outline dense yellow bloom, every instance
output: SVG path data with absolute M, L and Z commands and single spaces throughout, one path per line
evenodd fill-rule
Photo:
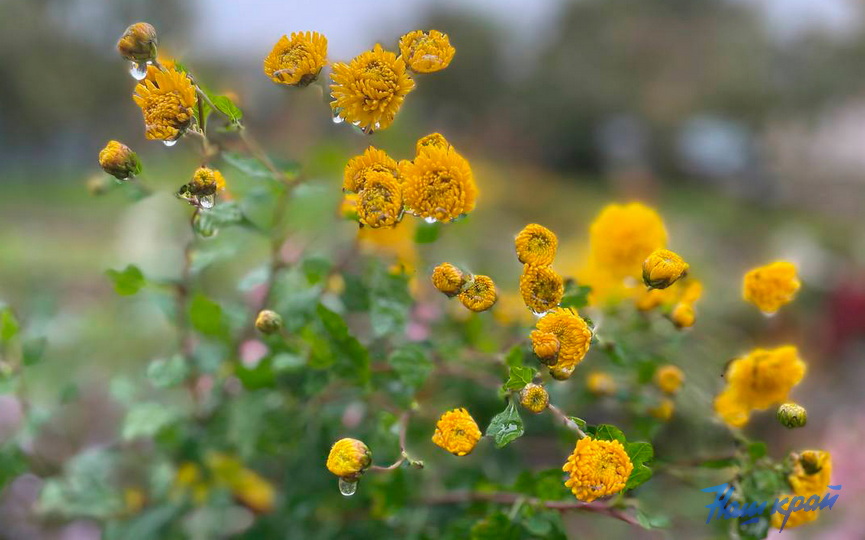
M 316 32 L 293 32 L 290 38 L 284 35 L 280 38 L 271 51 L 264 60 L 263 68 L 266 75 L 276 83 L 302 87 L 306 86 L 315 80 L 322 68 L 326 65 L 327 43 L 326 37 Z
M 529 224 L 516 236 L 515 243 L 516 251 L 518 258 L 521 263 L 534 265 L 551 265 L 555 257 L 558 244 L 557 236 L 550 230 L 538 224 Z
M 261 513 L 272 511 L 275 504 L 276 492 L 273 486 L 265 479 L 253 471 L 245 467 L 241 461 L 235 457 L 213 451 L 206 456 L 206 463 L 216 486 L 227 487 L 232 493 L 236 500 L 254 511 Z
M 448 67 L 455 53 L 455 49 L 450 44 L 448 35 L 437 30 L 432 30 L 427 33 L 417 30 L 406 34 L 401 37 L 399 43 L 401 54 L 411 70 L 420 73 L 430 73 L 442 70 Z
M 549 394 L 543 386 L 538 384 L 530 383 L 523 388 L 520 393 L 520 402 L 522 406 L 531 412 L 537 414 L 543 412 L 549 406 Z
M 665 289 L 687 274 L 689 266 L 679 255 L 669 250 L 663 249 L 657 249 L 648 256 L 643 263 L 642 268 L 642 275 L 643 281 L 647 287 L 655 289 Z
M 752 410 L 763 410 L 773 405 L 787 401 L 790 390 L 801 381 L 806 372 L 806 364 L 799 358 L 797 349 L 793 346 L 784 346 L 774 349 L 756 349 L 744 356 L 733 360 L 727 368 L 725 375 L 727 386 L 723 392 L 716 397 L 715 404 L 715 411 L 725 422 L 734 427 L 740 427 L 746 424 Z
M 452 297 L 459 293 L 461 289 L 466 282 L 466 277 L 460 269 L 449 263 L 442 263 L 434 268 L 431 278 L 432 282 L 436 289 L 450 297 Z
M 617 493 L 623 490 L 633 469 L 633 465 L 622 444 L 618 441 L 595 440 L 588 436 L 577 441 L 574 451 L 569 457 L 562 469 L 570 475 L 565 484 L 580 501 L 588 502 Z
M 430 147 L 433 147 L 447 150 L 451 146 L 445 138 L 444 136 L 439 133 L 432 133 L 419 139 L 416 143 L 416 154 L 420 154 L 425 151 Z
M 472 451 L 481 437 L 481 433 L 477 424 L 465 408 L 450 410 L 443 414 L 437 422 L 432 441 L 438 446 L 458 456 L 464 456 Z
M 674 308 L 670 316 L 673 323 L 679 328 L 690 328 L 695 322 L 695 313 L 693 305 L 689 303 L 679 302 Z
M 561 301 L 564 291 L 563 279 L 550 266 L 536 266 L 526 264 L 520 279 L 520 292 L 526 305 L 535 313 L 543 313 L 555 308 Z
M 353 157 L 347 164 L 344 171 L 344 177 L 343 190 L 347 192 L 359 192 L 364 189 L 366 176 L 371 173 L 376 172 L 386 172 L 390 174 L 395 178 L 399 179 L 399 174 L 397 162 L 388 156 L 386 152 L 371 146 L 365 150 L 363 154 Z
M 795 265 L 785 261 L 777 261 L 765 266 L 754 268 L 745 274 L 743 282 L 743 298 L 757 306 L 760 310 L 766 313 L 774 313 L 781 307 L 793 300 L 800 287 Z
M 546 314 L 538 320 L 536 325 L 538 332 L 552 334 L 559 340 L 559 349 L 556 363 L 551 368 L 551 374 L 554 370 L 565 378 L 571 374 L 576 366 L 582 361 L 589 349 L 593 333 L 586 323 L 573 308 L 558 308 Z
M 393 227 L 401 219 L 403 210 L 403 199 L 401 186 L 390 172 L 374 171 L 365 175 L 364 188 L 360 191 L 357 206 L 358 218 L 361 224 L 374 228 L 385 227 Z
M 656 249 L 663 248 L 667 240 L 667 234 L 662 220 L 655 210 L 640 203 L 631 203 L 626 205 L 611 204 L 605 207 L 590 227 L 590 256 L 596 264 L 617 278 L 621 278 L 639 275 L 642 262 Z
M 163 71 L 154 66 L 148 66 L 148 78 L 136 85 L 133 99 L 143 112 L 147 139 L 154 140 L 174 141 L 182 135 L 193 119 L 193 108 L 196 103 L 196 89 L 186 74 L 175 70 Z
M 820 497 L 827 492 L 827 487 L 831 482 L 832 463 L 831 456 L 828 452 L 816 450 L 803 451 L 795 463 L 792 472 L 788 477 L 788 481 L 794 493 L 779 495 L 780 499 L 802 496 L 807 500 L 811 495 Z M 819 515 L 819 510 L 812 511 L 799 511 L 792 513 L 783 528 L 794 528 L 805 523 L 816 520 Z M 785 517 L 782 513 L 774 513 L 772 517 L 772 526 L 780 529 Z M 789 502 L 782 507 L 787 511 Z
M 537 330 L 533 330 L 530 334 L 534 353 L 539 358 L 542 363 L 550 365 L 555 365 L 557 361 L 558 355 L 560 348 L 560 343 L 558 338 L 555 334 L 548 332 L 544 332 Z
M 413 161 L 404 161 L 400 163 L 400 172 L 404 180 L 404 195 L 406 206 L 411 212 L 419 217 L 441 221 L 451 221 L 474 210 L 477 191 L 473 174 L 468 161 L 451 147 L 443 148 L 429 145 L 426 150 L 418 154 Z
M 587 381 L 586 382 L 588 390 L 593 394 L 599 396 L 613 395 L 617 389 L 616 383 L 612 376 L 607 373 L 598 371 L 592 371 L 587 377 Z
M 112 139 L 100 152 L 98 156 L 98 160 L 101 168 L 108 174 L 120 180 L 124 180 L 132 178 L 141 173 L 142 166 L 137 154 L 124 144 Z
M 654 382 L 665 394 L 675 394 L 679 389 L 685 378 L 685 376 L 681 369 L 673 365 L 664 365 L 657 369 L 654 376 Z
M 393 53 L 385 50 L 377 43 L 373 50 L 362 53 L 347 64 L 338 62 L 333 64 L 331 95 L 333 99 L 331 105 L 334 115 L 359 127 L 368 133 L 389 127 L 400 108 L 405 97 L 415 86 L 414 82 L 407 72 L 404 60 Z
M 648 413 L 653 417 L 664 422 L 669 421 L 673 414 L 675 409 L 674 401 L 668 398 L 663 398 L 657 405 L 648 409 Z
M 459 293 L 459 299 L 464 306 L 472 311 L 479 312 L 487 310 L 495 304 L 497 296 L 495 285 L 493 281 L 490 277 L 483 275 L 475 275 L 466 288 Z
M 192 179 L 188 185 L 188 187 L 193 194 L 200 197 L 203 196 L 213 195 L 217 192 L 225 189 L 225 180 L 220 171 L 204 167 L 199 167 L 194 173 Z
M 326 464 L 328 470 L 333 474 L 341 478 L 349 480 L 357 480 L 371 464 L 372 456 L 371 452 L 365 443 L 359 440 L 350 438 L 343 438 L 334 443 L 329 453 Z
M 157 55 L 157 44 L 158 42 L 156 29 L 150 24 L 144 22 L 140 22 L 130 25 L 124 32 L 117 44 L 117 48 L 122 57 L 128 60 L 139 63 L 150 61 L 155 59 Z

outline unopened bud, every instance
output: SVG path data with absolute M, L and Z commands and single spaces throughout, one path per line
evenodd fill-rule
M 282 327 L 283 322 L 281 316 L 273 310 L 262 310 L 258 315 L 255 322 L 256 329 L 265 334 L 272 334 L 278 332 Z
M 372 458 L 371 452 L 365 443 L 359 440 L 350 438 L 344 438 L 334 443 L 331 449 L 326 464 L 327 468 L 330 472 L 346 481 L 352 482 L 356 482 L 365 471 L 371 464 Z
M 807 421 L 807 412 L 805 408 L 798 404 L 794 403 L 785 403 L 780 406 L 777 411 L 777 417 L 779 422 L 786 427 L 791 429 L 805 426 Z
M 117 44 L 117 48 L 122 57 L 133 62 L 141 63 L 155 60 L 157 56 L 157 33 L 155 28 L 150 24 L 143 22 L 139 22 L 129 26 L 120 38 Z
M 125 180 L 130 179 L 141 173 L 142 166 L 137 154 L 124 144 L 112 139 L 101 151 L 98 157 L 100 166 L 105 172 L 119 180 Z
M 687 274 L 689 266 L 679 255 L 671 251 L 664 249 L 658 249 L 653 252 L 647 257 L 643 263 L 642 268 L 643 281 L 647 287 L 659 289 L 663 289 L 668 287 Z
M 530 383 L 521 390 L 519 397 L 521 405 L 531 412 L 537 414 L 542 412 L 549 406 L 549 394 L 543 386 L 538 384 Z

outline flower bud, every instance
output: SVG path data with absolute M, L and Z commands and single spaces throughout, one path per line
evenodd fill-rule
M 670 316 L 671 319 L 677 328 L 690 328 L 695 322 L 695 314 L 693 306 L 688 303 L 679 302 L 674 308 Z
M 602 396 L 613 395 L 616 391 L 616 383 L 612 376 L 607 373 L 596 371 L 592 371 L 587 378 L 587 389 L 593 394 L 597 396 Z
M 689 266 L 679 255 L 671 251 L 664 249 L 657 249 L 648 256 L 643 263 L 642 268 L 643 280 L 648 288 L 665 289 L 687 274 Z
M 657 405 L 648 409 L 648 413 L 653 417 L 664 422 L 669 421 L 674 413 L 675 407 L 674 402 L 668 398 L 663 398 Z
M 119 180 L 125 180 L 130 179 L 141 173 L 142 165 L 136 153 L 127 146 L 117 141 L 112 140 L 101 150 L 98 157 L 100 166 L 105 172 Z
M 538 384 L 530 383 L 520 391 L 520 402 L 522 406 L 531 412 L 537 414 L 543 412 L 549 406 L 549 394 L 543 386 Z
M 467 282 L 466 277 L 460 269 L 449 263 L 442 263 L 434 268 L 431 278 L 433 284 L 437 290 L 450 297 L 456 296 L 461 290 Z
M 675 394 L 679 389 L 684 380 L 685 376 L 681 369 L 673 365 L 664 365 L 657 369 L 654 376 L 654 382 L 663 393 L 670 395 Z
M 156 30 L 151 24 L 140 22 L 129 26 L 120 38 L 117 44 L 117 48 L 122 57 L 133 62 L 141 63 L 155 60 L 157 56 L 157 34 Z
M 805 408 L 798 404 L 794 403 L 784 403 L 777 409 L 777 420 L 784 426 L 791 429 L 802 427 L 806 425 L 807 419 L 807 412 Z
M 350 438 L 343 438 L 335 443 L 331 449 L 326 464 L 328 470 L 335 475 L 347 481 L 357 481 L 360 477 L 370 465 L 372 460 L 372 454 L 366 444 L 359 440 Z
M 560 343 L 555 334 L 538 330 L 533 330 L 530 335 L 534 352 L 541 362 L 547 365 L 552 365 L 556 364 L 560 347 Z
M 282 317 L 277 312 L 270 310 L 262 310 L 258 315 L 255 322 L 255 326 L 257 330 L 265 334 L 272 334 L 277 332 L 282 328 L 283 322 Z

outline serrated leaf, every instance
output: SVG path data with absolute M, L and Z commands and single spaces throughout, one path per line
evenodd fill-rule
M 166 388 L 178 385 L 185 379 L 189 372 L 187 361 L 180 355 L 175 355 L 168 359 L 157 359 L 150 362 L 147 369 L 147 377 L 154 386 L 158 388 Z
M 571 416 L 567 418 L 572 420 L 582 431 L 587 432 L 588 426 L 586 421 L 580 418 Z
M 626 489 L 632 489 L 637 487 L 651 478 L 652 474 L 652 470 L 648 467 L 642 464 L 635 466 L 626 484 Z
M 408 290 L 408 276 L 391 274 L 383 264 L 376 264 L 372 269 L 369 279 L 369 290 L 370 318 L 374 337 L 381 337 L 387 335 L 399 335 L 403 333 L 412 304 L 412 298 Z
M 626 452 L 634 465 L 642 464 L 653 459 L 654 453 L 652 445 L 647 442 L 630 442 L 625 445 Z
M 216 109 L 228 117 L 232 123 L 236 124 L 239 123 L 243 116 L 242 110 L 229 98 L 223 95 L 209 95 L 211 100 Z
M 485 435 L 493 438 L 495 442 L 496 447 L 502 448 L 524 434 L 524 425 L 517 409 L 515 401 L 511 400 L 508 404 L 505 410 L 493 417 L 488 427 Z
M 258 159 L 235 152 L 223 152 L 221 156 L 226 162 L 248 176 L 260 178 L 273 178 L 272 172 Z
M 113 283 L 116 293 L 122 296 L 129 296 L 135 294 L 147 283 L 140 269 L 134 265 L 129 265 L 121 271 L 113 270 L 108 270 L 106 273 Z
M 614 426 L 606 424 L 600 424 L 594 430 L 594 438 L 601 440 L 616 440 L 625 445 L 627 442 L 625 436 L 621 430 Z
M 520 367 L 524 365 L 524 353 L 522 345 L 514 345 L 507 353 L 505 357 L 505 362 L 507 366 L 511 367 Z
M 580 309 L 588 305 L 588 298 L 592 290 L 591 286 L 585 285 L 578 285 L 574 280 L 567 283 L 560 305 L 563 308 L 571 308 Z
M 433 369 L 433 363 L 424 352 L 422 348 L 416 345 L 409 345 L 394 351 L 388 358 L 388 362 L 403 382 L 409 386 L 416 390 L 422 386 Z
M 360 385 L 366 385 L 369 381 L 371 375 L 369 354 L 365 347 L 353 336 L 349 332 L 347 325 L 341 316 L 320 303 L 317 308 L 317 313 L 325 329 L 331 338 L 335 346 L 335 356 L 334 369 L 339 375 L 350 378 Z
M 529 367 L 524 367 L 516 366 L 510 368 L 509 374 L 509 378 L 504 385 L 504 388 L 511 391 L 520 390 L 530 383 L 531 383 L 535 375 L 535 370 Z
M 669 526 L 670 522 L 669 517 L 661 515 L 651 516 L 643 511 L 638 509 L 636 513 L 636 518 L 639 524 L 646 529 L 650 529 L 664 528 Z

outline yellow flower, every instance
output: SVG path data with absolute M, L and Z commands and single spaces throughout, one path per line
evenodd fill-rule
M 272 334 L 277 332 L 282 328 L 283 320 L 279 313 L 274 311 L 265 309 L 260 311 L 256 318 L 255 323 L 256 329 L 265 334 Z
M 665 422 L 671 420 L 675 407 L 673 400 L 664 397 L 657 405 L 648 409 L 648 413 L 653 417 Z
M 198 465 L 192 462 L 185 462 L 180 465 L 175 475 L 174 482 L 171 494 L 173 498 L 184 498 L 189 496 L 195 504 L 200 505 L 206 502 L 210 489 L 209 483 L 203 479 L 202 470 Z
M 451 146 L 445 138 L 444 136 L 439 133 L 433 133 L 420 138 L 416 143 L 416 154 L 420 154 L 425 151 L 430 147 L 438 148 L 447 150 Z
M 806 500 L 812 496 L 821 496 L 827 491 L 827 487 L 831 482 L 832 463 L 831 456 L 828 452 L 817 450 L 808 450 L 802 452 L 794 464 L 792 473 L 788 477 L 788 481 L 794 493 L 779 495 L 780 500 L 797 496 L 803 496 Z M 793 528 L 808 522 L 816 520 L 819 515 L 819 511 L 799 511 L 791 514 L 784 528 Z M 780 528 L 786 516 L 780 513 L 774 513 L 772 517 L 772 526 Z M 786 504 L 783 509 L 788 509 Z
M 617 389 L 616 383 L 612 376 L 606 373 L 598 371 L 592 371 L 587 378 L 587 389 L 593 394 L 599 396 L 613 395 Z
M 565 482 L 565 486 L 569 488 L 578 500 L 590 502 L 600 498 L 615 494 L 623 490 L 633 469 L 633 465 L 622 444 L 618 441 L 595 440 L 587 436 L 577 441 L 575 448 L 562 469 L 570 476 Z
M 404 161 L 400 163 L 400 172 L 404 180 L 404 194 L 406 206 L 411 212 L 419 217 L 441 221 L 451 221 L 474 210 L 477 193 L 474 177 L 468 161 L 452 148 L 441 148 L 429 145 L 426 150 L 418 154 L 414 161 Z
M 796 494 L 781 494 L 777 496 L 782 502 L 785 499 L 791 499 L 785 504 L 779 504 L 779 508 L 785 513 L 779 511 L 771 514 L 771 527 L 780 529 L 783 524 L 784 529 L 795 528 L 807 523 L 814 521 L 819 517 L 819 510 L 807 511 L 797 511 L 789 514 L 786 524 L 784 522 L 785 514 L 788 513 L 789 507 Z
M 149 66 L 148 71 L 149 77 L 136 86 L 133 98 L 142 111 L 144 119 L 147 139 L 152 140 L 174 141 L 178 139 L 188 127 L 193 118 L 193 108 L 196 103 L 196 89 L 185 73 L 174 70 L 161 71 L 156 66 Z
M 534 323 L 535 319 L 529 310 L 525 306 L 519 293 L 509 292 L 497 295 L 497 301 L 493 310 L 493 316 L 498 323 L 505 326 L 518 324 L 523 325 L 529 325 Z
M 136 153 L 127 146 L 115 140 L 111 140 L 107 144 L 100 152 L 98 158 L 101 168 L 107 173 L 119 180 L 124 180 L 132 178 L 141 173 L 142 167 L 141 163 Z
M 359 194 L 357 210 L 360 223 L 373 228 L 386 227 L 393 227 L 401 219 L 403 210 L 403 199 L 401 186 L 398 182 L 389 172 L 373 171 L 365 175 L 364 187 Z
M 360 440 L 349 438 L 343 438 L 336 442 L 331 449 L 326 464 L 328 470 L 333 474 L 341 478 L 348 480 L 357 480 L 371 464 L 372 456 L 371 452 L 367 446 Z
M 542 363 L 549 365 L 556 365 L 558 356 L 560 348 L 560 343 L 558 338 L 555 334 L 548 332 L 544 332 L 537 330 L 533 330 L 530 334 L 534 353 L 539 358 Z
M 145 492 L 139 487 L 126 487 L 123 491 L 123 496 L 126 515 L 135 515 L 143 509 L 147 502 L 147 497 Z
M 335 116 L 358 126 L 367 133 L 390 126 L 406 95 L 415 88 L 414 82 L 407 72 L 404 60 L 393 53 L 384 50 L 377 43 L 373 50 L 362 53 L 349 63 L 333 63 L 331 94 L 332 98 L 331 107 Z
M 743 357 L 733 360 L 727 368 L 725 376 L 728 385 L 715 401 L 715 411 L 725 422 L 734 427 L 740 427 L 747 423 L 751 410 L 763 410 L 773 405 L 787 401 L 790 390 L 801 381 L 806 372 L 806 364 L 799 358 L 797 349 L 793 346 L 784 346 L 774 349 L 755 349 Z
M 464 306 L 472 311 L 479 312 L 487 310 L 495 304 L 497 296 L 495 285 L 493 281 L 490 277 L 483 275 L 475 275 L 473 279 L 464 290 L 459 293 L 459 299 Z
M 464 407 L 445 412 L 437 422 L 435 431 L 432 440 L 436 445 L 458 456 L 464 456 L 472 451 L 481 437 L 481 433 L 475 421 Z
M 191 192 L 195 195 L 201 197 L 201 196 L 214 195 L 217 191 L 225 190 L 225 180 L 220 171 L 204 167 L 200 167 L 194 172 L 193 177 L 188 186 Z
M 543 412 L 549 406 L 549 394 L 543 386 L 538 384 L 530 383 L 520 391 L 520 402 L 522 406 L 531 412 L 537 414 Z
M 364 188 L 367 175 L 374 172 L 387 172 L 397 179 L 399 178 L 399 174 L 397 162 L 388 156 L 386 152 L 371 146 L 366 149 L 362 155 L 356 156 L 349 160 L 345 168 L 344 177 L 343 190 L 347 192 L 360 192 Z
M 582 361 L 589 349 L 593 333 L 586 323 L 573 308 L 558 308 L 549 312 L 538 320 L 536 325 L 538 332 L 552 334 L 559 340 L 559 349 L 556 363 L 551 368 L 551 374 L 555 368 L 556 373 L 566 378 L 570 376 L 576 366 Z
M 364 253 L 371 253 L 381 257 L 385 257 L 393 261 L 396 266 L 406 273 L 414 272 L 418 258 L 417 245 L 414 241 L 417 224 L 416 220 L 402 220 L 392 227 L 374 229 L 369 227 L 358 228 L 357 239 L 359 246 Z
M 561 301 L 564 291 L 563 279 L 550 266 L 536 266 L 526 264 L 520 279 L 520 292 L 525 303 L 534 313 L 543 313 L 555 308 Z
M 785 261 L 777 261 L 765 266 L 754 268 L 745 274 L 743 282 L 743 299 L 757 306 L 760 310 L 768 314 L 776 312 L 779 308 L 793 300 L 800 287 L 795 265 Z
M 117 43 L 117 48 L 122 57 L 128 60 L 138 63 L 142 63 L 156 59 L 157 53 L 157 33 L 155 28 L 149 24 L 144 22 L 140 22 L 131 25 L 126 29 Z
M 643 311 L 650 311 L 660 306 L 674 302 L 676 291 L 675 287 L 665 289 L 648 289 L 640 291 L 635 300 L 635 305 L 638 310 Z
M 358 217 L 357 208 L 358 200 L 359 196 L 355 193 L 346 193 L 338 209 L 338 215 L 344 219 L 353 221 L 357 221 Z
M 533 265 L 551 265 L 555 257 L 558 244 L 558 240 L 555 233 L 540 225 L 536 224 L 529 224 L 518 234 L 515 240 L 515 245 L 518 258 L 521 263 Z
M 620 279 L 626 277 L 639 275 L 641 264 L 654 250 L 665 247 L 667 236 L 662 219 L 655 210 L 640 203 L 631 203 L 626 205 L 611 204 L 605 207 L 590 227 L 590 256 L 595 263 L 615 277 Z
M 681 369 L 673 365 L 664 365 L 657 369 L 654 376 L 654 382 L 664 393 L 672 395 L 678 391 L 685 378 L 685 376 Z
M 670 316 L 671 319 L 677 328 L 690 328 L 695 322 L 695 312 L 692 304 L 688 303 L 680 302 L 674 308 Z
M 447 68 L 455 53 L 455 49 L 451 46 L 447 35 L 437 30 L 432 30 L 427 33 L 417 30 L 406 34 L 401 37 L 399 43 L 401 54 L 411 70 L 420 73 L 431 73 Z
M 697 302 L 701 298 L 703 289 L 702 283 L 690 277 L 688 281 L 684 286 L 681 296 L 680 301 L 684 303 L 693 304 Z
M 466 282 L 466 277 L 460 269 L 449 263 L 442 263 L 434 268 L 431 278 L 432 282 L 436 289 L 450 297 L 457 295 Z
M 689 266 L 679 255 L 669 250 L 663 249 L 657 249 L 648 256 L 643 263 L 642 268 L 642 273 L 643 281 L 647 287 L 654 289 L 665 289 L 687 274 Z
M 302 87 L 306 86 L 315 80 L 322 68 L 326 65 L 327 43 L 326 37 L 316 32 L 293 32 L 290 38 L 283 35 L 278 41 L 264 60 L 264 72 L 270 79 L 276 83 Z
M 265 513 L 270 512 L 274 509 L 276 496 L 276 490 L 268 481 L 253 471 L 248 469 L 242 469 L 232 483 L 230 488 L 235 498 L 242 504 L 256 512 L 261 513 Z

